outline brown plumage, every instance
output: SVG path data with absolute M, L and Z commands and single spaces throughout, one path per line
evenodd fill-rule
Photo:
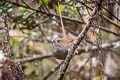
M 68 49 L 70 49 L 72 47 L 73 43 L 73 42 L 72 38 L 55 38 L 53 41 L 53 56 L 57 58 L 58 59 L 65 60 L 66 57 L 68 53 Z

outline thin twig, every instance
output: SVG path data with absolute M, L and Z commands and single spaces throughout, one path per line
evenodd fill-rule
M 118 37 L 120 37 L 120 33 L 115 31 L 113 31 L 109 29 L 102 26 L 100 26 L 99 29 L 106 32 L 114 35 Z M 65 29 L 69 32 L 75 36 L 79 35 L 75 32 L 66 27 Z M 97 26 L 96 28 L 98 28 Z M 93 28 L 94 28 L 94 27 L 93 26 Z
M 99 47 L 103 50 L 108 50 L 112 48 L 113 49 L 120 47 L 120 41 L 116 41 L 118 42 L 105 43 L 102 43 L 101 47 Z M 85 52 L 96 51 L 100 49 L 96 46 L 92 46 L 92 47 L 87 49 L 87 51 L 83 48 L 81 48 L 77 49 L 79 55 L 80 54 Z
M 81 3 L 83 5 L 87 8 L 91 10 L 93 10 L 93 8 L 92 8 L 83 2 L 78 0 L 77 2 Z
M 47 74 L 43 79 L 43 80 L 47 80 L 50 76 L 58 70 L 63 63 L 62 61 L 62 63 L 58 65 Z
M 30 7 L 24 0 L 20 0 L 28 7 Z
M 87 59 L 84 64 L 80 67 L 79 72 L 80 73 L 84 67 L 90 60 L 92 57 L 91 57 L 87 58 Z
M 120 19 L 116 17 L 113 13 L 104 7 L 101 7 L 104 9 L 112 16 L 117 20 L 120 22 Z
M 48 13 L 49 15 L 50 13 L 50 11 L 47 7 L 44 1 L 45 0 L 41 0 L 44 6 Z
M 61 24 L 62 28 L 62 30 L 64 38 L 68 37 L 67 36 L 66 32 L 65 31 L 64 25 L 62 20 L 60 7 L 59 2 L 58 3 L 59 11 Z
M 21 58 L 23 59 L 17 59 L 16 62 L 24 63 L 29 62 L 31 62 L 35 60 L 39 60 L 49 58 L 53 56 L 51 55 L 46 55 L 40 56 L 42 55 L 35 55 L 31 57 Z
M 99 29 L 100 29 L 107 32 L 116 36 L 120 37 L 120 33 L 118 33 L 115 31 L 111 31 L 110 29 L 100 26 Z
M 105 15 L 101 15 L 103 18 L 112 24 L 119 28 L 120 28 L 120 25 L 116 23 L 112 20 L 106 16 Z
M 82 16 L 78 7 L 76 8 L 80 18 L 82 21 L 83 22 L 85 22 Z

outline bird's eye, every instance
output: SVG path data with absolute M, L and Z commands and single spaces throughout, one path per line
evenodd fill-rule
M 60 40 L 55 41 L 58 43 L 59 43 L 62 41 Z

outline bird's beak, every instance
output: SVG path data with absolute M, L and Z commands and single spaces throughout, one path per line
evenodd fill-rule
M 52 39 L 52 43 L 56 42 L 55 41 L 55 39 Z

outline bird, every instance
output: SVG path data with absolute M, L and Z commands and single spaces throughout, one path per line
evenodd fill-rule
M 52 40 L 52 52 L 54 57 L 61 60 L 65 60 L 68 53 L 68 50 L 71 49 L 72 45 L 73 47 L 73 39 L 70 37 L 66 37 L 68 38 L 56 38 Z

